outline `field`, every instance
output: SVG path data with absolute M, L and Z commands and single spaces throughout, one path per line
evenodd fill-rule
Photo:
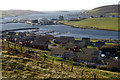
M 22 47 L 22 52 L 20 46 L 15 46 L 11 43 L 9 44 L 9 48 L 7 44 L 8 43 L 4 43 L 3 45 L 2 64 L 2 77 L 5 78 L 17 78 L 24 79 L 22 78 L 33 79 L 50 78 L 54 78 L 69 79 L 74 78 L 76 79 L 83 78 L 91 80 L 97 78 L 101 78 L 107 80 L 120 80 L 118 79 L 120 75 L 120 74 L 116 72 L 104 71 L 105 70 L 94 69 L 88 68 L 84 66 L 74 66 L 73 64 L 74 62 L 68 60 L 64 60 L 60 58 L 50 56 L 46 54 L 46 59 L 44 56 L 44 51 L 34 49 L 27 49 L 27 47 Z M 31 53 L 27 51 L 26 53 L 26 49 L 27 50 L 31 51 L 31 50 L 34 51 L 36 51 Z M 40 52 L 37 54 L 37 58 L 35 52 Z M 48 51 L 47 53 L 49 53 Z M 53 59 L 54 57 L 54 61 Z
M 118 18 L 87 18 L 89 19 L 85 19 L 80 21 L 60 21 L 61 23 L 75 27 L 79 28 L 92 29 L 99 29 L 108 30 L 112 30 L 116 31 L 120 30 L 118 27 Z

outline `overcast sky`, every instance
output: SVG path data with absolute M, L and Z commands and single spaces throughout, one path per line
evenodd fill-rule
M 118 4 L 119 0 L 1 0 L 0 3 L 1 3 L 0 6 L 0 10 L 4 10 L 15 9 L 32 10 L 38 11 L 42 11 L 46 10 L 44 11 L 57 10 L 78 10 L 87 9 L 91 9 L 101 6 L 107 5 Z

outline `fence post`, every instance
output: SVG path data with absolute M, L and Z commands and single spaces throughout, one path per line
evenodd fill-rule
M 71 72 L 73 72 L 73 65 L 71 68 Z
M 81 72 L 81 76 L 83 76 L 83 69 Z
M 4 48 L 4 41 L 2 39 L 2 48 Z
M 54 59 L 53 57 L 52 64 L 54 64 Z
M 94 80 L 96 80 L 96 74 L 94 74 Z
M 36 53 L 36 60 L 37 58 L 37 51 Z
M 44 62 L 46 59 L 46 57 L 44 53 Z
M 8 43 L 8 49 L 9 47 L 9 41 Z
M 63 61 L 61 61 L 61 68 L 63 68 Z
M 14 46 L 14 49 L 16 49 L 16 43 Z
M 21 53 L 22 51 L 22 45 L 21 47 Z

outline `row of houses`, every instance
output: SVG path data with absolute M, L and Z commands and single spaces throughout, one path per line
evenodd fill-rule
M 78 41 L 73 38 L 75 37 L 63 37 L 65 36 L 57 37 L 57 38 L 51 35 L 47 35 L 43 36 L 38 35 L 25 32 L 24 33 L 22 32 L 7 32 L 4 36 L 4 32 L 3 34 L 3 38 L 7 40 L 8 41 L 9 41 L 19 44 L 23 46 L 31 46 L 35 48 L 44 49 L 48 49 L 48 45 L 50 44 L 50 40 L 52 40 L 54 43 L 59 44 L 62 46 L 64 46 L 66 50 L 77 51 L 79 51 L 79 49 L 87 47 L 87 45 L 90 41 L 90 38 L 83 38 L 82 41 Z M 42 48 L 43 47 L 45 48 Z
M 51 51 L 51 56 L 61 57 L 65 59 L 70 59 L 80 62 L 78 61 L 83 61 L 94 62 L 96 60 L 102 60 L 101 53 L 102 52 L 96 49 L 91 49 L 93 48 L 89 49 L 87 48 L 83 48 L 81 52 L 76 52 L 68 50 L 64 50 L 60 48 L 53 48 Z
M 101 41 L 97 42 L 91 42 L 90 41 L 89 46 L 97 47 L 101 47 L 105 45 L 105 42 Z
M 59 37 L 55 37 L 51 35 L 39 36 L 35 34 L 27 33 L 23 32 L 25 33 L 19 32 L 11 32 L 7 33 L 4 37 L 4 32 L 3 34 L 3 38 L 7 39 L 9 41 L 14 42 L 23 46 L 33 46 L 34 48 L 38 48 L 38 46 L 42 46 L 41 45 L 45 47 L 46 47 L 50 44 L 50 40 L 51 40 L 56 44 L 60 44 L 62 47 L 63 45 L 66 50 L 76 51 L 80 51 L 80 49 L 85 48 L 87 48 L 88 44 L 90 46 L 96 47 L 100 47 L 106 44 L 104 43 L 106 42 L 90 42 L 90 38 L 82 38 L 82 40 L 75 40 L 74 37 L 65 37 L 63 36 Z M 40 47 L 39 49 L 41 49 Z M 103 52 L 105 52 L 104 50 Z M 44 46 L 45 45 L 47 46 Z
M 33 25 L 37 24 L 44 25 L 55 25 L 59 24 L 58 20 L 59 21 L 58 19 L 53 19 L 49 20 L 51 19 L 41 18 L 43 19 L 39 19 L 29 20 L 24 23 L 30 24 L 34 24 Z M 60 16 L 60 21 L 62 19 Z
M 50 40 L 54 38 L 55 37 L 51 35 L 39 36 L 35 35 L 35 34 L 26 33 L 18 32 L 20 33 L 10 32 L 9 33 L 3 36 L 3 40 L 5 40 L 10 41 L 23 46 L 30 46 L 34 48 L 41 49 L 48 49 L 49 40 Z
M 46 50 L 50 49 L 51 51 L 50 55 L 52 56 L 61 57 L 65 59 L 69 59 L 74 60 L 79 62 L 83 61 L 84 62 L 88 61 L 87 62 L 104 61 L 107 61 L 104 59 L 107 59 L 100 56 L 104 53 L 106 53 L 106 52 L 105 48 L 104 50 L 100 49 L 92 48 L 87 48 L 88 45 L 100 47 L 106 44 L 104 43 L 106 42 L 92 42 L 91 43 L 90 38 L 82 38 L 82 40 L 75 40 L 74 37 L 65 37 L 63 36 L 59 37 L 55 37 L 51 35 L 46 35 L 42 36 L 31 33 L 23 32 L 25 33 L 21 32 L 5 32 L 7 33 L 3 33 L 2 37 L 4 41 L 5 40 L 10 41 L 23 46 L 27 46 L 32 47 L 37 49 Z M 50 48 L 49 45 L 54 45 L 54 46 Z M 107 49 L 107 53 L 111 50 L 109 49 L 108 51 Z M 109 63 L 110 64 L 112 64 L 111 60 Z M 60 46 L 55 46 L 58 44 Z M 49 42 L 52 41 L 53 41 L 53 43 Z M 105 57 L 107 57 L 109 56 L 106 54 L 104 54 L 108 56 Z M 114 53 L 109 53 L 112 54 Z M 111 55 L 110 57 L 112 57 Z M 62 47 L 64 48 L 61 48 Z
M 63 59 L 67 59 L 77 61 L 75 62 L 81 63 L 81 62 L 85 64 L 89 67 L 91 66 L 94 67 L 101 67 L 99 66 L 106 68 L 106 69 L 115 70 L 119 70 L 120 72 L 120 63 L 119 65 L 120 61 L 120 57 L 115 58 L 111 57 L 104 57 L 100 55 L 102 55 L 102 51 L 94 48 L 83 48 L 82 47 L 81 52 L 76 52 L 69 50 L 67 50 L 59 48 L 55 48 L 51 49 L 51 54 L 49 55 L 57 57 L 62 57 Z

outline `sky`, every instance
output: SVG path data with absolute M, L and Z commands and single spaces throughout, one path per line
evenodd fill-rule
M 119 0 L 1 0 L 0 3 L 1 3 L 0 6 L 0 10 L 7 10 L 14 9 L 27 10 L 42 11 L 47 11 L 62 10 L 81 10 L 85 9 L 89 10 L 94 8 L 106 5 L 118 4 Z

